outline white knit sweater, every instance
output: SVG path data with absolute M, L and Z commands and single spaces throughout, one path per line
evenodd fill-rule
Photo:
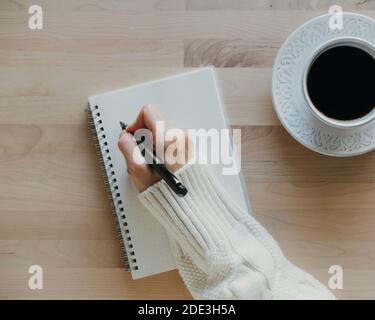
M 323 285 L 310 275 L 295 266 L 288 261 L 271 235 L 249 214 L 241 209 L 230 197 L 206 166 L 189 164 L 179 170 L 177 174 L 188 189 L 188 194 L 182 198 L 177 197 L 164 181 L 160 181 L 139 195 L 139 199 L 165 228 L 170 236 L 172 251 L 175 257 L 179 271 L 187 287 L 195 299 L 333 299 L 334 297 Z

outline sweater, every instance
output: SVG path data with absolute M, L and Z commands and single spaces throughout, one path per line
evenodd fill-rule
M 162 179 L 138 195 L 139 199 L 152 215 L 163 225 L 169 236 L 172 252 L 175 258 L 179 272 L 185 284 L 195 299 L 335 299 L 330 291 L 317 280 L 288 261 L 274 239 L 256 220 L 253 216 L 238 206 L 211 172 L 207 165 L 187 164 L 175 173 L 189 190 L 185 197 L 181 198 L 174 193 Z

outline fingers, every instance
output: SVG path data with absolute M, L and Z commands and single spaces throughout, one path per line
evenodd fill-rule
M 164 141 L 165 122 L 163 127 L 158 127 L 157 131 L 157 121 L 163 121 L 161 114 L 158 108 L 150 104 L 146 104 L 148 105 L 143 106 L 140 111 L 135 121 L 126 127 L 126 131 L 131 133 L 137 135 L 137 131 L 143 129 L 147 129 L 149 132 L 149 134 L 146 134 L 143 132 L 139 134 L 149 136 L 147 137 L 152 139 L 145 139 L 152 142 L 155 147 L 157 141 Z M 160 151 L 156 148 L 156 151 L 159 155 Z
M 170 136 L 167 133 L 166 139 L 169 140 L 165 142 L 165 154 L 164 159 L 167 167 L 172 171 L 176 171 L 184 165 L 188 163 L 194 156 L 194 144 L 191 138 L 188 134 L 187 130 L 183 131 L 179 129 Z
M 137 188 L 140 192 L 144 191 L 149 186 L 153 184 L 160 179 L 150 169 L 145 162 L 145 160 L 134 138 L 129 132 L 123 131 L 118 141 L 118 146 L 125 159 L 128 173 L 132 178 Z
M 146 166 L 145 161 L 142 155 L 134 138 L 129 132 L 123 131 L 120 137 L 118 142 L 118 146 L 125 158 L 127 166 L 128 172 L 143 170 Z
M 152 170 L 145 162 L 140 150 L 133 135 L 137 135 L 139 129 L 146 129 L 150 130 L 152 135 L 151 140 L 146 138 L 145 141 L 151 141 L 155 144 L 147 147 L 154 148 L 160 158 L 166 160 L 165 164 L 174 172 L 188 162 L 191 157 L 190 153 L 191 149 L 191 141 L 186 132 L 183 132 L 179 129 L 171 130 L 170 134 L 173 139 L 166 139 L 166 133 L 169 129 L 165 126 L 156 128 L 156 121 L 163 121 L 158 109 L 151 105 L 144 105 L 141 109 L 135 121 L 124 130 L 119 139 L 118 146 L 125 158 L 127 165 L 128 172 L 131 176 L 139 191 L 143 191 L 149 186 L 160 180 L 158 174 Z M 163 150 L 159 150 L 155 145 L 157 141 L 165 142 L 161 145 Z M 142 132 L 142 137 L 145 137 L 144 132 Z M 161 152 L 163 157 L 159 153 Z
M 138 115 L 136 120 L 127 127 L 126 131 L 133 133 L 137 130 L 140 129 L 145 128 L 150 129 L 154 137 L 156 136 L 156 121 L 162 121 L 161 113 L 160 112 L 155 106 L 149 104 L 142 107 Z

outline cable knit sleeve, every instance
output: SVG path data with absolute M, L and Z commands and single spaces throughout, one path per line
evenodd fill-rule
M 277 244 L 270 235 L 251 215 L 244 211 L 235 203 L 210 171 L 207 166 L 194 164 L 185 166 L 176 173 L 188 189 L 188 194 L 182 198 L 177 197 L 164 181 L 160 181 L 139 195 L 139 199 L 146 207 L 166 229 L 170 237 L 172 250 L 177 262 L 178 268 L 183 279 L 194 298 L 201 299 L 333 299 L 333 295 L 320 283 L 310 275 L 293 265 L 285 258 Z

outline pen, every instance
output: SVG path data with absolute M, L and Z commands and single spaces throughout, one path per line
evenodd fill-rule
M 188 191 L 181 181 L 170 171 L 166 167 L 160 160 L 156 155 L 155 152 L 150 150 L 144 146 L 141 154 L 145 157 L 147 156 L 148 159 L 152 159 L 152 163 L 149 163 L 149 165 L 152 169 L 158 173 L 158 174 L 168 185 L 179 197 L 184 197 Z M 124 122 L 120 121 L 120 125 L 122 130 L 126 130 L 127 126 Z M 142 141 L 137 142 L 138 146 Z

